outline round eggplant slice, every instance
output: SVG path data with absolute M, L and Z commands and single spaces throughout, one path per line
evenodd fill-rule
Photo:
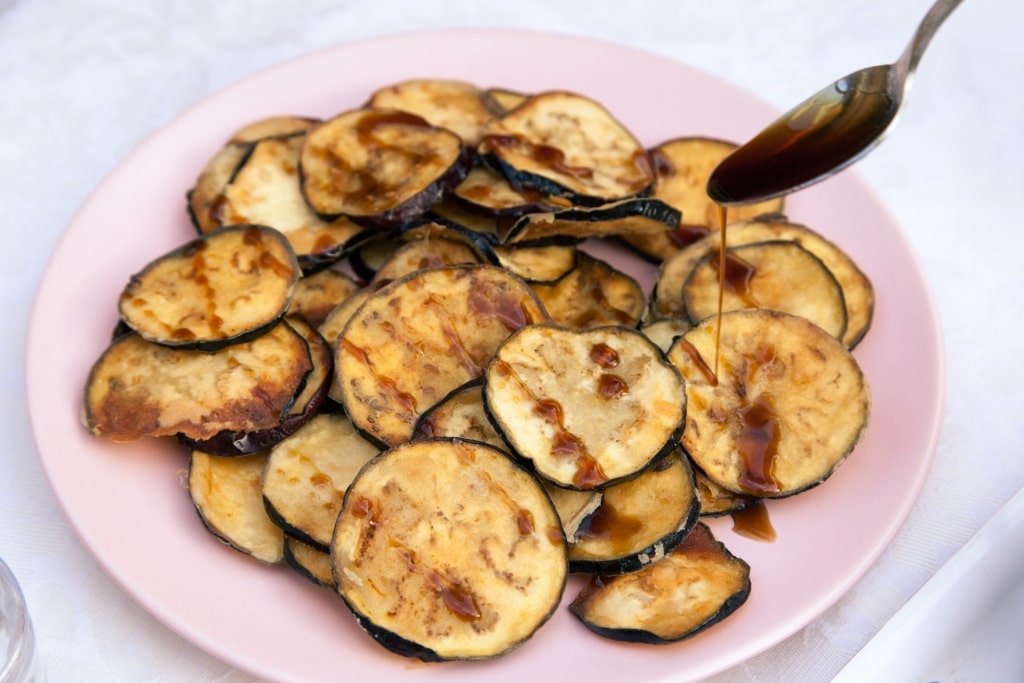
M 727 249 L 724 260 L 724 274 L 719 272 L 722 266 L 720 254 L 716 252 L 706 257 L 694 268 L 684 286 L 683 295 L 690 321 L 696 323 L 717 313 L 721 286 L 722 311 L 761 307 L 798 315 L 813 322 L 838 339 L 842 339 L 846 326 L 846 309 L 841 287 L 833 275 L 818 258 L 795 242 L 782 240 L 748 244 Z
M 562 597 L 568 574 L 565 538 L 554 506 L 537 480 L 498 449 L 482 443 L 447 438 L 410 441 L 386 451 L 366 465 L 348 489 L 330 548 L 338 591 L 365 630 L 382 645 L 395 653 L 428 661 L 498 658 L 524 642 L 551 617 Z
M 681 371 L 687 382 L 688 408 L 682 444 L 695 463 L 712 481 L 735 493 L 765 497 L 786 497 L 819 484 L 831 475 L 853 449 L 868 424 L 871 397 L 863 372 L 848 349 L 823 329 L 801 317 L 765 309 L 747 309 L 709 318 L 678 340 L 669 351 L 669 358 Z M 714 371 L 716 339 L 721 334 L 717 376 Z
M 358 434 L 347 417 L 339 413 L 325 413 L 315 417 L 294 434 L 271 449 L 262 482 L 262 495 L 269 517 L 291 535 L 323 551 L 327 551 L 345 491 L 361 467 L 381 450 Z
M 468 82 L 448 79 L 409 79 L 376 90 L 371 95 L 367 106 L 376 108 L 397 109 L 419 115 L 432 125 L 452 130 L 468 145 L 475 146 L 482 137 L 485 126 L 502 112 L 500 105 L 485 91 Z
M 726 234 L 727 248 L 774 240 L 792 240 L 819 258 L 834 276 L 842 288 L 847 321 L 843 342 L 852 349 L 868 331 L 873 316 L 874 304 L 873 286 L 849 255 L 833 243 L 806 226 L 779 219 L 730 223 Z M 715 232 L 685 248 L 662 263 L 652 295 L 651 313 L 658 317 L 674 317 L 686 315 L 682 294 L 683 285 L 697 263 L 720 248 L 721 235 Z
M 484 395 L 486 409 L 513 452 L 530 461 L 538 474 L 560 486 L 584 490 L 603 488 L 634 476 L 676 446 L 686 409 L 686 394 L 682 378 L 657 347 L 636 330 L 620 327 L 607 327 L 576 331 L 552 325 L 531 325 L 513 334 L 498 350 L 487 369 Z
M 656 180 L 651 197 L 663 201 L 682 212 L 683 222 L 674 230 L 655 233 L 623 235 L 623 240 L 653 262 L 659 262 L 716 229 L 719 223 L 718 213 L 721 208 L 707 194 L 706 186 L 711 173 L 718 163 L 738 147 L 736 143 L 703 137 L 683 137 L 666 141 L 650 150 Z M 768 214 L 777 214 L 783 210 L 784 198 L 779 198 L 758 203 L 728 208 L 728 220 L 734 223 Z
M 336 344 L 336 385 L 334 391 L 357 427 L 382 444 L 394 445 L 411 437 L 418 416 L 459 386 L 482 375 L 496 348 L 513 332 L 530 323 L 547 320 L 542 307 L 524 281 L 494 265 L 435 267 L 407 275 L 372 293 L 349 319 Z
M 159 257 L 130 279 L 119 298 L 119 310 L 122 320 L 146 340 L 168 346 L 211 350 L 255 338 L 276 324 L 289 309 L 301 272 L 294 252 L 281 232 L 263 226 L 242 225 L 215 231 Z
M 328 588 L 336 589 L 329 553 L 308 544 L 292 536 L 285 534 L 284 553 L 284 561 L 302 576 L 308 579 L 317 585 Z
M 652 644 L 675 642 L 695 635 L 734 613 L 746 601 L 750 591 L 750 567 L 746 562 L 732 555 L 724 545 L 715 539 L 707 526 L 699 521 L 682 542 L 667 556 L 637 572 L 617 576 L 592 578 L 570 605 L 569 610 L 592 631 L 607 638 L 622 641 Z
M 647 152 L 634 136 L 600 104 L 579 94 L 567 92 L 548 92 L 532 96 L 501 118 L 489 125 L 479 148 L 486 162 L 508 178 L 514 186 L 534 188 L 545 194 L 568 196 L 577 204 L 592 205 L 645 194 L 653 186 L 654 176 Z
M 187 193 L 188 212 L 193 224 L 199 233 L 210 232 L 222 226 L 221 215 L 224 204 L 223 191 L 252 150 L 252 144 L 239 142 L 225 144 L 208 160 L 193 186 Z
M 507 449 L 505 442 L 490 421 L 483 404 L 482 389 L 482 378 L 468 382 L 456 389 L 421 415 L 416 424 L 413 435 L 418 438 L 447 437 L 484 442 L 502 449 Z
M 307 201 L 314 211 L 325 219 L 346 216 L 363 225 L 380 228 L 397 226 L 416 218 L 451 192 L 467 174 L 471 164 L 460 137 L 450 130 L 433 126 L 417 115 L 399 110 L 369 108 L 349 111 L 328 120 L 308 133 L 301 154 L 301 186 Z
M 205 527 L 218 538 L 233 548 L 251 556 L 266 564 L 278 564 L 284 559 L 284 533 L 268 516 L 264 510 L 260 490 L 260 480 L 267 458 L 266 452 L 240 457 L 227 458 L 192 450 L 188 474 L 188 489 L 191 500 Z
M 670 456 L 654 463 L 636 478 L 604 489 L 601 505 L 578 525 L 569 552 L 570 572 L 612 575 L 636 571 L 663 558 L 688 534 L 697 521 L 700 507 L 692 467 L 684 454 L 678 448 Z
M 400 245 L 377 270 L 373 279 L 379 283 L 386 283 L 425 268 L 463 264 L 479 264 L 481 260 L 476 250 L 461 241 L 442 238 L 429 237 L 412 240 Z
M 313 366 L 306 380 L 303 391 L 299 394 L 288 414 L 274 427 L 253 432 L 226 430 L 208 439 L 197 440 L 178 434 L 178 440 L 189 448 L 220 456 L 234 456 L 251 454 L 270 448 L 295 432 L 320 412 L 328 395 L 333 373 L 333 351 L 320 334 L 303 320 L 291 318 L 287 323 L 305 338 L 309 345 L 310 358 Z
M 530 283 L 551 319 L 564 326 L 575 329 L 584 329 L 609 325 L 636 326 L 643 316 L 646 306 L 646 296 L 637 280 L 607 263 L 583 251 L 577 251 L 575 267 L 554 283 Z
M 314 327 L 319 327 L 336 307 L 358 291 L 362 287 L 351 277 L 334 269 L 326 269 L 317 273 L 302 277 L 297 284 L 295 294 L 288 314 L 300 317 Z
M 305 138 L 304 133 L 289 137 L 264 139 L 256 143 L 229 183 L 224 187 L 217 214 L 219 225 L 250 224 L 266 225 L 282 232 L 290 242 L 304 272 L 314 272 L 330 265 L 340 259 L 349 240 L 365 229 L 344 217 L 328 221 L 322 220 L 308 205 L 300 189 L 298 169 L 300 155 Z
M 572 245 L 549 245 L 547 246 L 495 246 L 490 249 L 498 264 L 532 284 L 553 284 L 569 273 L 577 264 L 577 248 Z
M 148 342 L 132 332 L 113 341 L 93 366 L 86 383 L 83 420 L 91 434 L 117 441 L 131 441 L 147 436 L 171 436 L 179 434 L 194 440 L 209 439 L 224 431 L 254 432 L 277 427 L 294 405 L 313 367 L 308 342 L 287 323 L 283 322 L 255 340 L 225 347 L 213 352 L 172 348 Z

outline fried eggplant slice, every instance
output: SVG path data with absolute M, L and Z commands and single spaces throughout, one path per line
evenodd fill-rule
M 285 540 L 283 531 L 271 521 L 264 510 L 260 490 L 260 480 L 267 458 L 266 452 L 240 457 L 221 457 L 194 450 L 191 454 L 188 473 L 188 491 L 193 505 L 206 528 L 224 543 L 266 564 L 276 564 L 283 561 Z
M 477 251 L 462 241 L 434 237 L 418 238 L 399 245 L 395 252 L 378 268 L 374 276 L 374 281 L 383 284 L 426 268 L 464 264 L 477 264 L 482 261 Z
M 656 178 L 652 197 L 663 201 L 681 211 L 684 220 L 675 230 L 657 233 L 623 235 L 622 239 L 649 260 L 659 262 L 696 240 L 718 228 L 720 220 L 718 216 L 719 206 L 708 196 L 706 188 L 710 175 L 719 162 L 739 146 L 732 142 L 704 137 L 680 137 L 663 142 L 649 150 Z M 753 204 L 728 208 L 728 220 L 734 223 L 763 215 L 781 213 L 784 207 L 784 197 Z
M 292 536 L 285 534 L 284 553 L 284 562 L 302 576 L 319 586 L 332 589 L 336 588 L 329 552 L 319 549 Z
M 432 126 L 420 116 L 395 109 L 366 108 L 344 112 L 328 120 L 308 133 L 301 154 L 300 166 L 302 191 L 312 209 L 325 220 L 346 216 L 362 225 L 378 228 L 398 226 L 419 216 L 453 190 L 463 179 L 472 164 L 459 135 L 449 130 Z
M 716 624 L 736 611 L 748 598 L 751 586 L 749 564 L 734 555 L 719 541 L 715 539 L 707 526 L 699 521 L 682 542 L 662 560 L 634 573 L 609 577 L 593 577 L 570 604 L 569 610 L 593 632 L 613 640 L 651 644 L 663 644 L 686 639 Z
M 665 318 L 646 323 L 640 327 L 641 331 L 666 354 L 677 338 L 683 336 L 692 326 L 688 320 L 679 318 Z
M 698 469 L 695 470 L 697 489 L 700 502 L 700 512 L 701 516 L 715 517 L 737 512 L 748 508 L 760 500 L 758 497 L 736 493 L 728 490 L 719 485 Z
M 332 347 L 334 347 L 344 328 L 354 313 L 378 288 L 368 286 L 360 289 L 333 308 L 318 328 L 320 333 Z
M 574 245 L 511 246 L 494 246 L 490 250 L 498 264 L 530 283 L 545 284 L 553 284 L 565 276 L 575 268 L 577 260 L 577 249 Z
M 551 197 L 531 188 L 516 188 L 502 175 L 485 165 L 477 165 L 469 172 L 464 180 L 455 188 L 452 197 L 463 205 L 467 210 L 484 216 L 497 217 L 518 217 L 525 214 L 552 211 L 567 207 L 565 199 L 558 197 Z
M 527 94 L 505 88 L 492 87 L 486 89 L 487 94 L 499 105 L 504 113 L 510 111 L 522 103 L 528 98 Z
M 452 130 L 468 145 L 474 146 L 479 142 L 488 123 L 502 113 L 502 108 L 486 91 L 471 83 L 453 79 L 421 79 L 405 80 L 376 90 L 371 94 L 367 107 L 397 109 L 419 115 L 432 125 Z
M 428 661 L 490 659 L 504 655 L 530 638 L 551 617 L 563 594 L 568 574 L 565 539 L 554 505 L 537 480 L 500 450 L 482 443 L 452 439 L 413 440 L 385 451 L 365 466 L 348 489 L 330 549 L 339 592 L 360 623 L 377 642 L 395 653 Z
M 252 224 L 266 225 L 282 232 L 292 245 L 304 272 L 314 272 L 338 261 L 344 253 L 344 245 L 364 228 L 343 217 L 327 221 L 321 219 L 309 206 L 301 192 L 298 166 L 306 134 L 298 134 L 288 137 L 272 137 L 256 142 L 248 156 L 223 190 L 217 216 L 219 225 Z
M 575 243 L 591 237 L 600 237 L 665 232 L 676 228 L 681 220 L 679 211 L 659 200 L 645 197 L 635 197 L 593 207 L 572 207 L 552 212 L 530 213 L 519 218 L 506 235 L 505 244 L 541 244 L 564 241 Z
M 730 224 L 726 232 L 727 248 L 773 240 L 793 240 L 820 259 L 834 276 L 842 288 L 847 321 L 843 342 L 852 349 L 865 335 L 870 326 L 874 308 L 874 294 L 871 282 L 849 255 L 838 246 L 807 226 L 782 219 L 760 219 Z M 651 313 L 657 317 L 677 317 L 686 315 L 682 294 L 682 286 L 697 263 L 720 247 L 721 235 L 716 232 L 692 244 L 663 262 L 660 266 L 652 296 Z
M 298 316 L 314 327 L 319 327 L 337 306 L 361 289 L 361 285 L 348 275 L 335 269 L 326 269 L 314 274 L 302 277 L 298 282 L 288 315 Z
M 614 326 L 578 331 L 554 325 L 534 325 L 522 328 L 501 345 L 487 369 L 484 394 L 485 406 L 493 422 L 516 454 L 530 461 L 539 475 L 562 487 L 584 490 L 603 488 L 632 477 L 675 448 L 687 407 L 683 379 L 658 348 L 636 330 Z
M 583 251 L 578 251 L 574 268 L 554 283 L 530 283 L 548 314 L 557 323 L 575 329 L 584 329 L 609 325 L 636 326 L 643 316 L 646 309 L 646 296 L 637 280 L 606 262 L 596 258 Z
M 333 351 L 316 329 L 301 319 L 289 318 L 287 323 L 304 337 L 308 344 L 312 368 L 306 379 L 303 390 L 297 397 L 291 409 L 278 424 L 270 428 L 254 431 L 225 430 L 208 439 L 193 439 L 182 434 L 178 434 L 178 440 L 191 449 L 225 457 L 252 454 L 272 447 L 294 433 L 320 412 L 327 398 L 333 375 Z
M 514 186 L 534 188 L 545 194 L 566 196 L 577 204 L 592 205 L 647 194 L 653 185 L 654 177 L 647 151 L 631 133 L 600 103 L 577 93 L 553 91 L 533 95 L 510 112 L 490 124 L 478 148 L 486 162 L 510 180 Z
M 661 559 L 675 548 L 696 524 L 700 508 L 692 466 L 679 448 L 667 457 L 654 463 L 634 479 L 605 488 L 601 505 L 578 525 L 569 552 L 570 572 L 611 575 L 637 571 Z
M 294 251 L 280 232 L 263 226 L 241 225 L 202 236 L 157 258 L 131 277 L 119 297 L 118 306 L 121 319 L 146 340 L 166 346 L 212 350 L 257 337 L 276 324 L 289 309 L 301 273 Z
M 482 378 L 478 378 L 459 387 L 421 415 L 417 421 L 413 435 L 418 438 L 444 437 L 480 441 L 504 449 L 508 448 L 501 436 L 491 423 L 484 408 L 482 393 Z
M 295 433 L 272 448 L 263 474 L 262 493 L 268 516 L 289 534 L 323 551 L 327 551 L 345 491 L 361 467 L 380 452 L 379 448 L 359 435 L 346 416 L 340 413 L 324 413 L 317 416 Z
M 381 444 L 394 445 L 410 438 L 418 417 L 457 387 L 477 377 L 481 377 L 495 350 L 511 333 L 529 324 L 547 320 L 545 312 L 526 282 L 491 264 L 432 268 L 413 273 L 386 285 L 369 296 L 350 318 L 336 344 L 336 392 L 355 425 Z
M 289 137 L 304 133 L 319 123 L 319 119 L 311 117 L 288 115 L 275 115 L 247 123 L 233 133 L 229 139 L 229 143 L 236 144 L 247 144 L 259 142 L 263 139 Z
M 415 438 L 456 438 L 483 442 L 504 450 L 508 448 L 504 440 L 491 423 L 484 407 L 482 393 L 483 385 L 482 380 L 474 380 L 460 387 L 421 416 L 416 426 Z M 601 491 L 580 491 L 561 488 L 547 481 L 542 481 L 559 515 L 566 537 L 571 542 L 580 523 L 599 506 L 602 498 Z
M 746 308 L 767 308 L 801 316 L 813 322 L 838 339 L 842 339 L 846 326 L 846 309 L 841 286 L 821 260 L 795 242 L 782 240 L 747 244 L 727 249 L 724 260 L 724 274 L 719 272 L 722 265 L 719 253 L 713 252 L 697 264 L 684 285 L 683 296 L 690 322 L 696 323 L 717 313 L 721 283 L 722 311 Z
M 112 342 L 93 366 L 86 383 L 82 420 L 91 434 L 115 441 L 131 441 L 147 436 L 171 436 L 180 434 L 195 440 L 209 439 L 224 431 L 253 432 L 276 427 L 291 409 L 304 386 L 312 367 L 308 342 L 287 323 L 282 321 L 267 333 L 249 342 L 231 345 L 213 352 L 174 348 L 148 342 L 134 333 L 124 334 Z
M 712 481 L 735 493 L 769 498 L 786 497 L 820 484 L 834 472 L 854 448 L 867 427 L 870 410 L 870 392 L 864 375 L 854 356 L 840 341 L 804 318 L 766 309 L 744 309 L 709 318 L 674 343 L 668 356 L 686 379 L 688 409 L 682 444 L 695 463 Z M 720 333 L 720 346 L 717 376 L 714 371 L 716 342 Z
M 192 188 L 186 193 L 188 213 L 193 224 L 199 233 L 210 232 L 222 226 L 221 214 L 224 204 L 223 191 L 252 150 L 252 145 L 244 142 L 224 144 L 205 164 Z

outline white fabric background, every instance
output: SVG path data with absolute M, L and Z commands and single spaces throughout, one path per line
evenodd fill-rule
M 269 0 L 0 0 L 0 220 L 3 244 L 3 311 L 0 474 L 0 553 L 21 580 L 36 624 L 39 649 L 50 681 L 244 682 L 253 680 L 184 641 L 142 610 L 101 570 L 62 516 L 37 460 L 24 402 L 23 347 L 33 294 L 55 242 L 79 205 L 133 147 L 188 106 L 265 66 L 340 42 L 426 28 L 467 26 L 535 28 L 591 36 L 647 49 L 714 72 L 784 109 L 829 81 L 859 67 L 895 60 L 930 0 L 650 0 L 518 0 L 514 2 Z M 718 683 L 741 681 L 826 681 L 1024 482 L 1024 408 L 1020 311 L 1023 307 L 1021 199 L 1024 188 L 1024 95 L 1024 51 L 1019 44 L 1024 5 L 1006 0 L 966 0 L 926 53 L 903 117 L 889 141 L 856 167 L 904 228 L 930 282 L 942 323 L 949 371 L 947 410 L 934 468 L 921 498 L 898 537 L 859 583 L 827 613 L 779 646 L 713 679 Z

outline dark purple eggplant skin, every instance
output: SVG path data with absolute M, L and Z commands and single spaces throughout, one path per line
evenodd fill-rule
M 346 603 L 360 627 L 377 642 L 389 651 L 404 657 L 415 658 L 425 662 L 432 663 L 448 661 L 433 650 L 409 640 L 405 639 L 390 631 L 375 625 L 371 620 L 354 609 Z

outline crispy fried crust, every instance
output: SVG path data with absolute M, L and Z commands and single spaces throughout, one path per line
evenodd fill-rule
M 133 332 L 116 338 L 94 365 L 86 383 L 83 419 L 91 434 L 117 441 L 131 441 L 147 436 L 172 436 L 180 433 L 192 439 L 209 439 L 223 431 L 253 432 L 277 426 L 292 407 L 312 368 L 308 342 L 287 323 L 281 322 L 267 333 L 249 342 L 231 345 L 214 352 L 178 349 L 147 342 Z
M 487 369 L 484 394 L 486 407 L 496 426 L 517 455 L 530 460 L 539 475 L 561 486 L 584 490 L 604 487 L 631 478 L 674 447 L 687 406 L 682 378 L 650 341 L 634 329 L 607 326 L 579 332 L 552 325 L 533 325 L 520 330 L 501 346 Z
M 529 638 L 551 615 L 561 600 L 568 572 L 565 541 L 560 522 L 551 501 L 537 480 L 497 449 L 482 443 L 443 439 L 411 441 L 384 452 L 365 467 L 349 487 L 331 546 L 337 589 L 362 626 L 382 645 L 400 654 L 430 661 L 454 659 L 486 659 L 503 655 Z
M 308 344 L 312 367 L 301 392 L 296 398 L 291 409 L 275 427 L 251 432 L 226 430 L 208 439 L 197 440 L 178 433 L 178 440 L 191 449 L 198 450 L 214 455 L 233 456 L 252 454 L 272 447 L 298 430 L 321 411 L 328 395 L 333 373 L 333 354 L 331 349 L 315 329 L 300 319 L 290 318 L 287 323 L 305 338 Z
M 122 320 L 146 340 L 170 346 L 211 350 L 257 336 L 276 323 L 288 310 L 301 272 L 293 250 L 280 232 L 263 226 L 241 225 L 209 233 L 157 258 L 132 277 L 120 295 L 118 305 Z
M 763 497 L 785 497 L 817 485 L 829 477 L 853 449 L 868 424 L 871 397 L 863 372 L 847 347 L 819 327 L 800 317 L 763 309 L 751 309 L 723 314 L 721 321 L 721 346 L 717 378 L 713 372 L 718 318 L 710 318 L 675 342 L 668 355 L 686 379 L 689 404 L 682 445 L 709 478 L 732 492 Z
M 455 388 L 482 375 L 496 348 L 516 329 L 548 318 L 534 295 L 524 281 L 493 265 L 435 267 L 406 276 L 372 293 L 349 320 L 336 343 L 336 392 L 356 426 L 383 444 L 394 445 L 409 438 L 419 416 Z

